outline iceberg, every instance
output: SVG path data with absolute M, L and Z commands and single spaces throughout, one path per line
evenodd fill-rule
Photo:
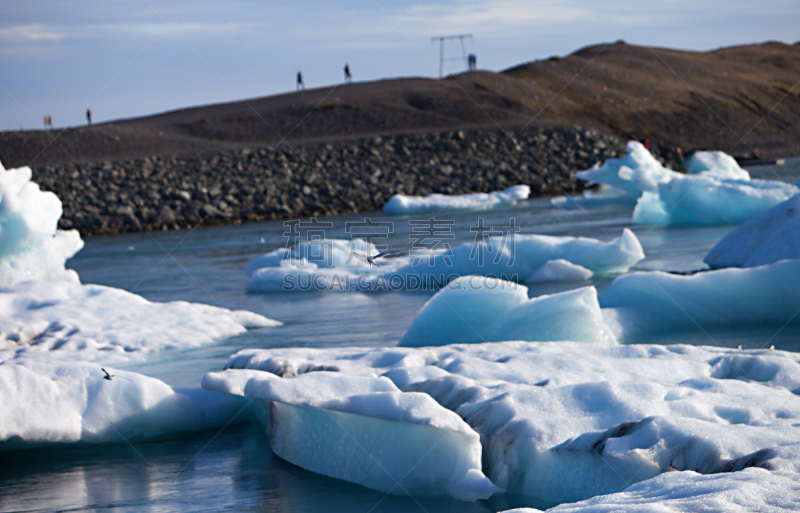
M 63 231 L 56 228 L 62 213 L 61 202 L 54 193 L 41 191 L 36 183 L 31 181 L 33 171 L 28 167 L 6 170 L 0 163 L 0 289 L 20 281 L 36 279 L 69 281 L 77 283 L 79 279 L 74 271 L 65 269 L 64 263 L 83 247 L 83 242 L 76 230 Z
M 82 362 L 73 362 L 54 365 L 30 358 L 22 358 L 0 364 L 0 434 L 0 451 L 17 450 L 54 444 L 73 443 L 104 444 L 159 439 L 184 435 L 189 432 L 222 427 L 229 423 L 245 421 L 254 413 L 243 398 L 202 389 L 172 388 L 159 380 L 139 374 L 107 368 L 114 377 L 110 380 L 104 379 L 104 373 L 98 365 Z
M 491 237 L 452 248 L 434 249 L 412 249 L 409 254 L 384 260 L 382 265 L 371 266 L 353 253 L 378 254 L 377 247 L 361 239 L 309 241 L 300 243 L 293 249 L 279 248 L 247 264 L 246 271 L 249 277 L 245 288 L 249 292 L 306 291 L 313 290 L 360 291 L 412 290 L 422 288 L 441 288 L 455 278 L 472 275 L 498 277 L 524 283 L 538 273 L 534 281 L 576 279 L 622 273 L 644 258 L 643 248 L 631 230 L 624 229 L 622 235 L 608 242 L 579 237 L 559 237 L 529 234 L 517 234 L 505 237 Z
M 613 158 L 588 170 L 576 173 L 576 177 L 587 182 L 605 185 L 625 194 L 618 199 L 635 200 L 640 197 L 643 191 L 656 192 L 659 183 L 665 183 L 683 175 L 664 167 L 655 158 L 640 142 L 631 141 L 626 145 L 627 155 L 622 158 Z
M 796 194 L 787 200 L 751 218 L 731 232 L 714 246 L 703 260 L 712 268 L 737 267 L 754 267 L 772 263 L 785 259 L 800 259 L 800 198 L 800 194 Z
M 689 471 L 665 473 L 646 481 L 635 484 L 618 493 L 600 496 L 571 504 L 563 504 L 546 510 L 553 513 L 610 513 L 622 511 L 670 513 L 684 513 L 688 511 L 719 511 L 740 513 L 768 510 L 772 512 L 795 512 L 800 495 L 800 476 L 795 472 L 768 471 L 760 468 L 748 468 L 732 474 L 726 473 L 711 475 L 704 475 Z M 516 508 L 502 513 L 537 513 L 541 510 L 530 508 Z
M 545 282 L 568 281 L 582 281 L 590 279 L 594 273 L 590 270 L 584 267 L 570 262 L 564 259 L 555 259 L 547 262 L 525 281 L 526 284 Z
M 749 181 L 751 178 L 748 172 L 740 167 L 737 161 L 731 156 L 723 152 L 715 151 L 697 151 L 689 159 L 687 163 L 687 174 L 697 174 L 715 177 L 721 179 Z
M 619 277 L 599 296 L 593 286 L 528 299 L 528 288 L 515 283 L 487 277 L 470 276 L 457 279 L 438 292 L 424 305 L 401 340 L 399 345 L 413 347 L 519 340 L 525 341 L 624 342 L 640 341 L 643 336 L 668 334 L 694 328 L 745 326 L 781 326 L 800 323 L 800 291 L 795 285 L 800 282 L 800 258 L 747 269 L 734 268 L 702 272 L 687 276 L 660 272 L 639 272 Z
M 609 159 L 603 164 L 575 175 L 582 180 L 603 185 L 600 191 L 586 191 L 583 197 L 553 199 L 553 205 L 566 208 L 589 207 L 612 203 L 636 203 L 632 218 L 636 223 L 663 225 L 705 225 L 738 224 L 800 192 L 798 187 L 780 181 L 751 180 L 749 173 L 741 168 L 731 156 L 721 152 L 697 152 L 689 159 L 687 175 L 663 167 L 641 143 L 630 141 L 627 146 L 627 156 L 621 159 Z
M 249 328 L 277 326 L 281 323 L 248 311 L 233 311 L 208 305 L 176 301 L 165 303 L 152 303 L 137 295 L 118 289 L 97 285 L 83 285 L 67 282 L 28 281 L 0 290 L 0 361 L 30 355 L 44 356 L 58 354 L 59 358 L 98 361 L 121 360 L 127 357 L 175 347 L 193 347 L 209 344 L 222 338 L 244 332 Z
M 772 264 L 744 269 L 733 268 L 701 272 L 688 277 L 660 272 L 639 272 L 617 278 L 598 298 L 604 318 L 621 340 L 646 334 L 668 333 L 692 327 L 781 325 L 800 322 L 800 290 L 797 286 L 800 281 L 800 260 L 784 260 Z
M 657 192 L 645 192 L 638 201 L 633 213 L 634 222 L 646 224 L 675 225 L 711 225 L 740 224 L 752 217 L 786 200 L 800 191 L 797 187 L 782 182 L 762 180 L 745 181 L 741 180 L 725 180 L 702 174 L 696 175 L 687 175 L 659 185 Z
M 630 497 L 649 504 L 647 497 L 636 490 L 652 490 L 654 502 L 682 485 L 687 492 L 685 505 L 703 505 L 702 489 L 733 489 L 742 482 L 753 482 L 758 477 L 767 490 L 789 485 L 800 468 L 800 359 L 796 353 L 765 350 L 733 350 L 709 347 L 560 342 L 523 342 L 519 341 L 420 348 L 248 349 L 231 356 L 227 367 L 274 374 L 269 380 L 289 382 L 303 376 L 341 374 L 343 380 L 388 378 L 404 393 L 426 393 L 442 407 L 459 415 L 480 437 L 484 473 L 498 487 L 511 494 L 556 504 L 590 499 L 589 504 L 616 503 Z M 796 484 L 783 489 L 783 504 L 800 500 Z M 366 394 L 380 396 L 384 390 Z
M 355 376 L 323 371 L 284 378 L 259 370 L 227 370 L 219 373 L 209 373 L 203 379 L 202 386 L 206 389 L 260 399 L 264 406 L 265 420 L 272 450 L 280 457 L 305 469 L 387 493 L 416 496 L 449 496 L 466 501 L 485 499 L 500 490 L 483 475 L 481 468 L 481 448 L 479 436 L 455 413 L 442 407 L 426 394 L 401 391 L 386 377 Z
M 521 340 L 526 341 L 551 341 L 566 340 L 580 342 L 595 342 L 616 343 L 616 338 L 604 321 L 597 298 L 595 287 L 586 287 L 571 291 L 528 299 L 528 289 L 524 286 L 492 278 L 470 276 L 457 279 L 440 291 L 424 305 L 398 344 L 407 347 L 434 346 L 456 343 L 477 343 L 491 341 Z
M 408 196 L 397 194 L 391 197 L 383 208 L 384 212 L 390 215 L 402 215 L 459 210 L 482 210 L 512 204 L 529 198 L 531 188 L 527 185 L 517 185 L 504 190 L 490 193 L 477 193 L 458 195 L 431 194 L 424 197 Z

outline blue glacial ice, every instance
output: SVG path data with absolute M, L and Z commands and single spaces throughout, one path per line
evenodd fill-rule
M 644 334 L 669 333 L 696 326 L 778 326 L 800 322 L 800 316 L 795 315 L 800 309 L 800 260 L 784 260 L 772 264 L 744 269 L 732 268 L 702 272 L 689 276 L 676 275 L 662 272 L 639 272 L 617 278 L 598 298 L 605 319 L 620 340 Z
M 638 201 L 633 214 L 634 222 L 646 224 L 675 225 L 712 225 L 739 224 L 800 192 L 797 187 L 782 182 L 763 180 L 725 180 L 702 175 L 689 175 L 658 185 L 658 192 L 645 192 Z
M 458 195 L 431 194 L 424 197 L 412 196 L 407 196 L 399 194 L 392 196 L 382 210 L 390 215 L 417 214 L 422 213 L 461 210 L 482 210 L 512 204 L 529 198 L 531 188 L 527 185 L 517 185 L 504 190 L 490 193 L 477 193 Z
M 553 503 L 581 501 L 602 494 L 594 503 L 620 504 L 629 499 L 653 508 L 680 483 L 689 491 L 680 504 L 687 509 L 700 508 L 707 497 L 699 490 L 729 490 L 758 476 L 763 484 L 761 495 L 781 488 L 783 510 L 800 499 L 796 475 L 800 465 L 800 405 L 795 394 L 800 392 L 800 362 L 797 354 L 770 350 L 745 351 L 706 347 L 559 342 L 504 342 L 421 348 L 249 349 L 232 356 L 227 367 L 275 374 L 269 380 L 289 382 L 303 376 L 341 374 L 343 380 L 388 378 L 404 393 L 429 395 L 442 407 L 458 414 L 480 437 L 483 470 L 496 486 L 508 493 L 532 496 Z M 393 455 L 375 457 L 389 465 Z M 647 489 L 653 500 L 635 493 Z
M 99 365 L 84 362 L 48 363 L 38 358 L 20 358 L 0 364 L 0 434 L 0 452 L 54 444 L 77 443 L 101 444 L 166 438 L 184 435 L 189 432 L 222 427 L 228 423 L 248 420 L 253 413 L 245 400 L 239 397 L 200 389 L 171 388 L 162 381 L 135 373 L 106 368 L 114 377 L 107 381 Z
M 619 277 L 598 297 L 596 289 L 590 286 L 570 291 L 528 299 L 526 286 L 497 279 L 473 276 L 459 278 L 433 296 L 422 308 L 399 344 L 411 347 L 518 340 L 533 341 L 618 342 L 641 340 L 642 336 L 673 333 L 695 327 L 778 326 L 800 322 L 800 288 L 800 260 L 794 259 L 746 269 L 732 268 L 702 272 L 687 276 L 660 272 L 637 272 Z
M 573 281 L 589 275 L 596 276 L 626 272 L 633 265 L 644 258 L 642 247 L 635 235 L 626 228 L 620 236 L 608 242 L 579 237 L 561 237 L 527 234 L 517 234 L 506 237 L 491 237 L 475 243 L 466 243 L 451 249 L 432 250 L 414 249 L 407 255 L 386 259 L 382 265 L 371 266 L 351 251 L 373 255 L 379 253 L 375 246 L 360 239 L 301 242 L 293 249 L 282 248 L 275 250 L 249 263 L 245 269 L 249 277 L 246 287 L 247 292 L 261 292 L 325 290 L 344 291 L 383 291 L 387 290 L 440 287 L 457 277 L 471 275 L 502 277 L 523 283 L 536 276 L 535 281 L 554 280 Z M 572 265 L 567 267 L 564 263 L 547 263 L 560 259 Z
M 604 321 L 597 298 L 595 287 L 586 287 L 571 291 L 528 299 L 528 287 L 492 278 L 470 276 L 457 279 L 440 291 L 424 305 L 398 345 L 408 347 L 435 346 L 456 343 L 477 343 L 491 341 L 523 340 L 528 341 L 560 341 L 616 343 L 616 338 Z
M 608 159 L 604 164 L 576 174 L 579 179 L 602 185 L 600 191 L 588 190 L 583 197 L 553 199 L 553 204 L 567 208 L 588 207 L 610 203 L 636 203 L 633 214 L 634 222 L 645 224 L 672 225 L 701 225 L 738 224 L 800 192 L 797 187 L 783 182 L 763 180 L 751 180 L 748 172 L 741 169 L 732 157 L 721 152 L 696 152 L 687 163 L 688 175 L 663 167 L 641 143 L 630 141 L 627 146 L 628 155 L 621 159 Z
M 419 496 L 449 496 L 466 501 L 484 500 L 499 490 L 481 471 L 481 448 L 479 436 L 455 413 L 442 407 L 425 393 L 403 393 L 389 378 L 321 371 L 284 378 L 261 370 L 230 369 L 222 372 L 206 374 L 202 383 L 206 389 L 260 399 L 262 403 L 271 447 L 278 456 L 305 469 L 391 494 Z
M 51 192 L 41 191 L 36 183 L 31 181 L 32 172 L 29 167 L 6 170 L 0 163 L 0 289 L 22 280 L 42 279 L 47 280 L 63 280 L 77 283 L 79 279 L 74 271 L 65 269 L 64 263 L 84 246 L 77 230 L 64 231 L 56 229 L 62 213 L 61 203 L 57 196 Z
M 785 259 L 800 259 L 800 207 L 800 193 L 751 218 L 722 239 L 709 251 L 704 260 L 711 268 L 738 267 L 753 267 L 776 262 Z

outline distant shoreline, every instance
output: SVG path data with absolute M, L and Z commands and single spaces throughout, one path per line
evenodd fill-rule
M 575 173 L 605 159 L 624 154 L 624 142 L 596 131 L 576 128 L 540 128 L 522 132 L 511 144 L 501 131 L 447 131 L 424 134 L 358 139 L 304 146 L 293 149 L 268 147 L 224 151 L 203 157 L 181 158 L 147 158 L 135 160 L 35 167 L 32 178 L 43 189 L 55 192 L 64 204 L 59 228 L 79 230 L 82 236 L 185 228 L 190 227 L 349 213 L 379 211 L 392 195 L 462 194 L 500 190 L 519 183 L 531 186 L 532 198 L 582 192 L 584 184 L 575 178 Z

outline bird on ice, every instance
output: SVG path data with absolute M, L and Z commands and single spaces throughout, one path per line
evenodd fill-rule
M 129 379 L 122 376 L 115 375 L 111 375 L 103 368 L 101 368 L 105 375 L 103 379 L 111 381 L 113 377 L 115 377 L 127 380 L 132 382 L 133 381 Z
M 353 254 L 359 257 L 367 262 L 371 265 L 380 265 L 375 262 L 377 259 L 385 257 L 389 255 L 401 252 L 403 250 L 394 250 L 382 252 L 378 254 L 371 257 L 365 254 L 355 250 L 350 250 Z

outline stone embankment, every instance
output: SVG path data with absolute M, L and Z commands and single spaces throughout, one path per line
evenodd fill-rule
M 49 166 L 34 169 L 34 179 L 44 189 L 57 193 L 65 209 L 59 225 L 62 229 L 76 228 L 84 235 L 170 229 L 193 226 L 379 210 L 393 194 L 424 195 L 431 193 L 458 194 L 499 190 L 515 184 L 530 184 L 533 197 L 579 192 L 584 185 L 575 179 L 575 172 L 591 167 L 595 162 L 624 154 L 624 143 L 599 132 L 574 128 L 535 128 L 511 139 L 499 131 L 461 131 L 372 138 L 307 145 L 298 147 L 283 146 L 235 150 L 202 157 L 180 158 L 150 157 L 134 160 Z

